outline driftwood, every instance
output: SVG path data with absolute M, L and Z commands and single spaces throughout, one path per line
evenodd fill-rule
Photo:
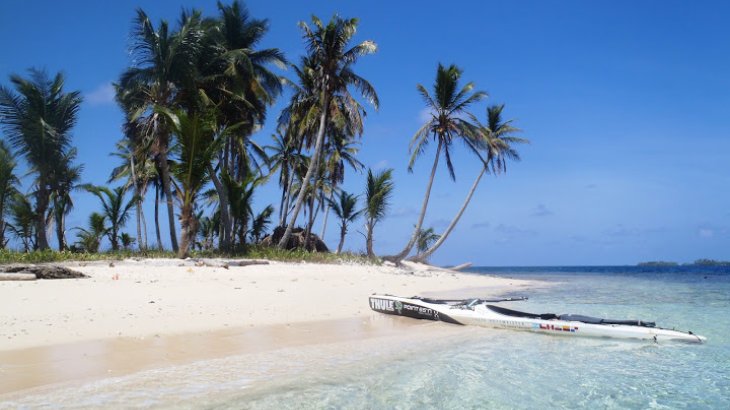
M 472 263 L 470 262 L 466 262 L 449 268 L 450 270 L 459 271 L 468 268 L 472 266 Z
M 33 274 L 38 279 L 62 279 L 87 278 L 88 276 L 80 272 L 58 265 L 37 265 L 14 264 L 10 265 L 0 266 L 0 274 L 4 273 L 13 275 L 24 274 Z
M 36 275 L 32 273 L 25 273 L 20 272 L 16 273 L 0 273 L 0 281 L 33 281 L 37 279 Z

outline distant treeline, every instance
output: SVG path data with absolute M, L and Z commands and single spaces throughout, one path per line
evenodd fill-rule
M 681 264 L 681 266 L 730 266 L 730 261 L 719 261 L 711 259 L 698 259 L 691 263 L 687 263 Z M 647 262 L 641 262 L 636 266 L 680 266 L 678 262 L 664 261 L 651 261 Z

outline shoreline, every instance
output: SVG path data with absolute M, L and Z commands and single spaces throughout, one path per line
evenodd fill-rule
M 62 264 L 91 276 L 87 279 L 44 280 L 31 282 L 0 282 L 0 298 L 7 308 L 0 312 L 0 377 L 3 395 L 64 381 L 96 379 L 170 365 L 253 352 L 263 348 L 256 340 L 266 340 L 264 348 L 274 350 L 282 347 L 389 336 L 407 330 L 413 321 L 394 321 L 381 319 L 368 308 L 367 297 L 373 293 L 439 296 L 493 296 L 530 287 L 530 281 L 456 272 L 419 264 L 408 264 L 404 267 L 346 264 L 341 265 L 273 262 L 255 265 L 222 267 L 224 260 L 209 260 L 211 266 L 201 266 L 192 260 L 147 259 L 88 263 L 70 262 Z

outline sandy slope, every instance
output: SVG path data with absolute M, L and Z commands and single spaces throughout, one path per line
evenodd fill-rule
M 371 315 L 366 296 L 374 292 L 408 295 L 478 288 L 479 296 L 488 296 L 529 284 L 523 281 L 449 272 L 422 265 L 409 265 L 406 269 L 384 266 L 303 264 L 272 262 L 268 265 L 222 268 L 223 261 L 207 260 L 209 266 L 198 266 L 192 261 L 150 259 L 137 261 L 105 262 L 69 265 L 88 275 L 91 279 L 43 280 L 28 282 L 0 282 L 0 351 L 97 339 L 125 337 L 139 338 L 263 325 L 297 323 Z

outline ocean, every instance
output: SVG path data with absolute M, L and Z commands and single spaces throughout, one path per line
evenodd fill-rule
M 515 309 L 538 312 L 573 313 L 612 318 L 633 318 L 657 322 L 657 326 L 689 330 L 709 338 L 703 345 L 566 337 L 426 322 L 401 337 L 378 338 L 323 346 L 307 346 L 195 363 L 93 382 L 77 387 L 45 391 L 5 405 L 22 408 L 47 407 L 137 407 L 235 409 L 322 409 L 390 409 L 433 408 L 456 409 L 534 409 L 569 408 L 636 409 L 730 409 L 730 268 L 677 267 L 546 267 L 512 268 L 472 267 L 473 273 L 542 281 L 547 285 L 509 296 L 529 296 L 529 300 L 504 305 Z M 382 316 L 382 320 L 409 320 Z

